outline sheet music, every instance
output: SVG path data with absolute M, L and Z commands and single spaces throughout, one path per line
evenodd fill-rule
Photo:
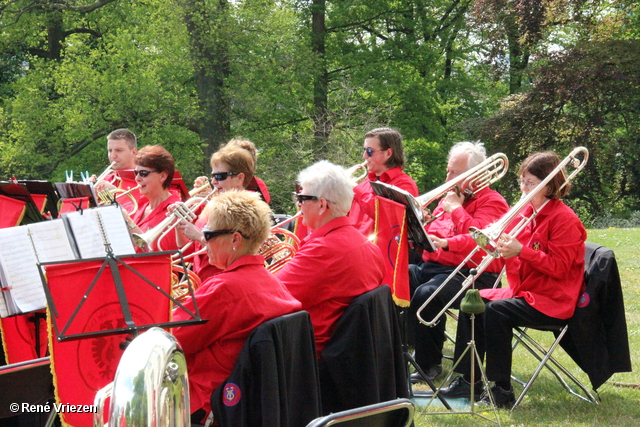
M 126 255 L 136 253 L 123 216 L 120 209 L 116 204 L 104 207 L 72 212 L 65 214 L 73 233 L 74 238 L 78 249 L 80 258 L 85 259 L 91 258 L 106 257 L 106 252 L 105 243 L 97 214 L 99 212 L 106 233 L 106 237 L 111 245 L 114 255 Z
M 5 285 L 11 287 L 10 293 L 16 307 L 6 307 L 13 315 L 17 307 L 22 313 L 44 308 L 46 300 L 37 264 L 39 261 L 28 233 L 28 226 L 18 226 L 0 230 L 0 241 L 11 243 L 0 245 L 0 267 L 2 268 Z
M 62 219 L 56 219 L 54 220 L 32 224 L 28 226 L 36 252 L 37 257 L 41 263 L 48 262 L 73 260 L 77 258 L 69 239 L 66 228 Z

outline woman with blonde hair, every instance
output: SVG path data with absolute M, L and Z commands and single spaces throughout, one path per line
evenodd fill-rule
M 194 293 L 202 318 L 210 319 L 206 324 L 174 328 L 173 333 L 181 344 L 186 356 L 189 373 L 192 421 L 196 423 L 202 420 L 211 409 L 209 401 L 212 392 L 228 377 L 247 338 L 252 330 L 265 321 L 300 310 L 301 305 L 275 276 L 264 267 L 264 258 L 258 254 L 259 248 L 270 233 L 271 211 L 266 203 L 261 200 L 258 194 L 244 191 L 229 190 L 220 195 L 208 210 L 207 227 L 202 230 L 210 264 L 220 269 L 221 273 L 206 280 Z M 173 320 L 186 320 L 187 316 L 184 310 L 174 312 Z M 188 310 L 195 310 L 192 298 L 183 303 Z

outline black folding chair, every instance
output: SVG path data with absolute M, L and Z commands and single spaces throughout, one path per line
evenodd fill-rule
M 323 427 L 327 426 L 354 427 L 407 427 L 412 423 L 414 414 L 414 406 L 411 400 L 403 398 L 379 403 L 357 408 L 335 413 L 322 417 L 316 419 L 310 422 L 306 427 Z

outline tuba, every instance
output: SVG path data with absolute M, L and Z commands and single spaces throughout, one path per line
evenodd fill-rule
M 458 266 L 420 307 L 417 312 L 417 319 L 426 326 L 434 326 L 438 321 L 462 294 L 473 284 L 475 276 L 482 274 L 495 259 L 499 258 L 500 254 L 497 250 L 497 242 L 500 237 L 512 224 L 534 197 L 559 173 L 564 173 L 564 168 L 569 165 L 574 168 L 573 172 L 567 177 L 564 185 L 569 182 L 583 169 L 587 162 L 589 153 L 585 147 L 577 147 L 564 159 L 560 163 L 538 186 L 520 199 L 502 218 L 492 225 L 482 230 L 472 227 L 469 231 L 477 246 Z M 470 275 L 465 278 L 459 291 L 431 321 L 421 318 L 421 313 L 424 309 L 437 295 L 464 267 L 480 249 L 487 253 Z M 533 220 L 548 201 L 538 210 L 533 212 L 531 216 L 522 218 L 507 234 L 512 237 L 517 237 L 524 228 Z
M 117 369 L 114 381 L 97 392 L 94 403 L 97 410 L 94 414 L 94 426 L 127 427 L 131 426 L 158 427 L 165 426 L 186 427 L 190 425 L 189 391 L 186 359 L 178 342 L 172 335 L 160 328 L 154 327 L 135 338 L 129 345 L 123 354 Z M 107 398 L 111 398 L 107 420 L 103 420 L 105 405 Z

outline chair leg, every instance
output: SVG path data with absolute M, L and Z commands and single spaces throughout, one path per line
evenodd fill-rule
M 552 354 L 569 328 L 566 325 L 560 332 L 560 333 L 550 348 L 546 350 L 526 333 L 526 329 L 515 328 L 516 332 L 515 336 L 516 340 L 515 348 L 517 343 L 521 343 L 540 363 L 531 378 L 525 383 L 516 379 L 514 379 L 525 387 L 513 406 L 512 411 L 520 403 L 539 374 L 544 367 L 550 370 L 569 393 L 591 403 L 599 404 L 599 399 L 595 396 L 574 376 L 552 356 Z M 582 390 L 584 396 L 574 391 L 571 387 L 560 374 L 558 370 L 560 371 L 578 387 Z

